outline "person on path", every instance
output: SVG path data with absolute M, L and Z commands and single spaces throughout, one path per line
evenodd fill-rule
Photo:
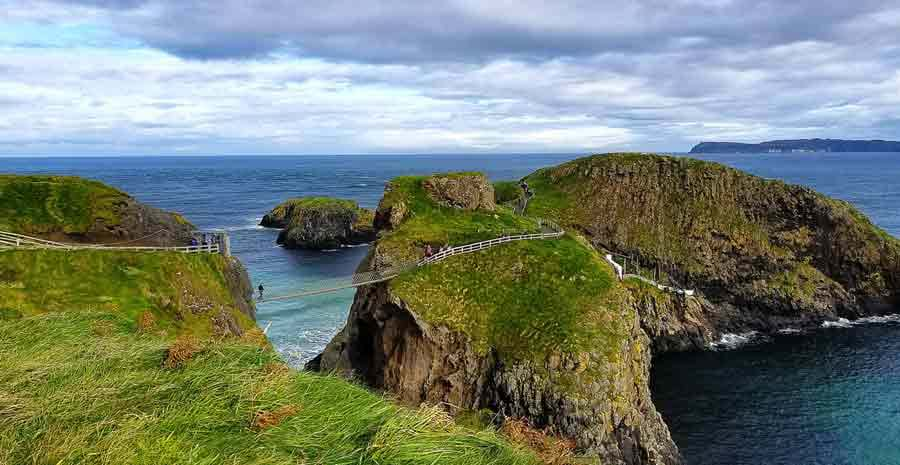
M 424 254 L 425 254 L 425 258 L 428 258 L 432 256 L 433 254 L 433 250 L 431 245 L 429 244 L 428 243 L 425 247 Z

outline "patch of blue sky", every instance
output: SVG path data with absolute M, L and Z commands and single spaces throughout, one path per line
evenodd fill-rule
M 95 25 L 86 23 L 56 24 L 32 22 L 0 22 L 0 47 L 31 48 L 82 48 L 131 49 L 141 47 L 141 43 L 136 40 L 124 37 L 109 29 Z

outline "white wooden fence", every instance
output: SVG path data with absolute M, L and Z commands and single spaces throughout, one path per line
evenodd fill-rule
M 77 244 L 57 242 L 13 233 L 0 231 L 0 249 L 52 249 L 72 251 L 79 250 L 100 250 L 137 251 L 168 251 L 184 253 L 224 253 L 225 249 L 219 245 L 227 243 L 227 238 L 210 243 L 186 246 L 124 246 L 97 244 Z M 208 234 L 225 234 L 220 232 Z

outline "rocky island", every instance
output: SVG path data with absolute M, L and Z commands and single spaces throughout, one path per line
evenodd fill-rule
M 467 255 L 460 255 L 381 283 L 358 288 L 345 327 L 307 367 L 313 371 L 337 372 L 394 395 L 404 403 L 445 405 L 454 414 L 486 410 L 502 422 L 521 418 L 547 434 L 571 441 L 578 454 L 608 464 L 677 464 L 682 460 L 649 394 L 648 381 L 651 356 L 668 351 L 705 350 L 726 332 L 769 331 L 818 325 L 824 320 L 897 312 L 900 302 L 900 244 L 850 205 L 799 186 L 761 179 L 715 163 L 643 154 L 612 154 L 584 158 L 533 173 L 525 179 L 536 193 L 524 216 L 480 200 L 493 188 L 481 177 L 467 173 L 396 179 L 389 183 L 375 216 L 379 236 L 359 270 L 379 269 L 416 258 L 425 244 L 464 244 L 500 236 L 511 230 L 536 231 L 538 218 L 552 219 L 565 227 L 567 234 L 559 240 L 517 242 Z M 693 295 L 665 292 L 638 279 L 619 280 L 603 254 L 621 254 L 694 291 Z M 458 186 L 435 196 L 433 185 Z
M 370 242 L 375 238 L 373 223 L 374 212 L 361 208 L 354 201 L 322 197 L 307 197 L 288 200 L 280 204 L 263 217 L 260 226 L 282 229 L 276 242 L 288 248 L 320 249 L 331 249 L 346 245 L 352 245 Z

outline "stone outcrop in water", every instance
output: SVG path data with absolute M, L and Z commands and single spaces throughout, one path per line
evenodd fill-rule
M 371 211 L 360 208 L 355 202 L 344 200 L 328 198 L 309 197 L 289 200 L 279 205 L 263 217 L 261 223 L 264 227 L 283 228 L 276 241 L 288 248 L 329 249 L 347 245 L 365 243 L 374 240 L 373 215 Z

